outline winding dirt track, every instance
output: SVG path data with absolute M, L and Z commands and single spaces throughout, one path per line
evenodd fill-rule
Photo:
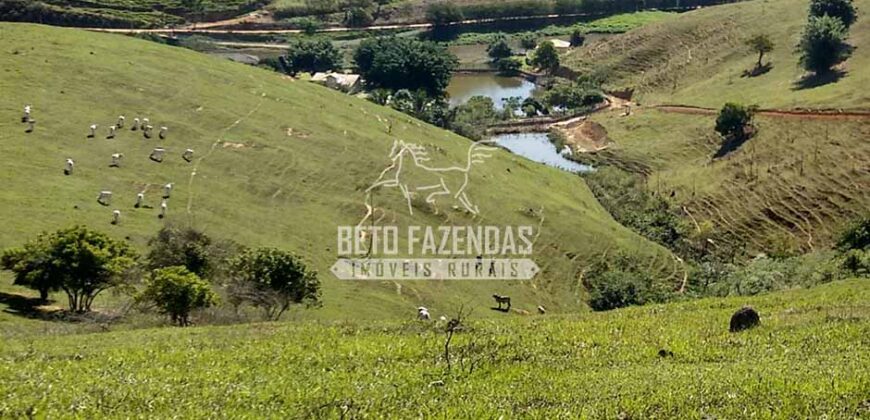
M 790 118 L 808 120 L 866 120 L 870 119 L 870 110 L 821 109 L 816 110 L 810 109 L 802 109 L 801 108 L 788 110 L 772 109 L 759 109 L 756 115 L 778 118 Z M 667 104 L 665 105 L 656 105 L 649 107 L 663 112 L 702 115 L 717 115 L 719 111 L 716 109 L 686 105 L 677 105 Z

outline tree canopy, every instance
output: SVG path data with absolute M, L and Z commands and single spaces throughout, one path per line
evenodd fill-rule
M 545 41 L 540 43 L 533 54 L 531 64 L 542 70 L 549 72 L 554 72 L 560 66 L 560 61 L 557 50 L 551 41 Z
M 821 17 L 811 16 L 803 33 L 798 48 L 801 53 L 800 62 L 805 69 L 819 74 L 828 73 L 838 63 L 844 59 L 847 51 L 844 41 L 848 30 L 840 19 L 826 15 Z
M 333 70 L 341 67 L 342 61 L 342 56 L 340 52 L 332 43 L 329 39 L 320 37 L 302 38 L 294 40 L 289 47 L 287 55 L 287 61 L 288 71 L 292 73 L 303 71 L 313 73 Z
M 857 20 L 857 15 L 856 10 L 851 0 L 810 0 L 809 16 L 821 17 L 825 15 L 837 18 L 848 28 Z
M 192 310 L 209 307 L 218 303 L 218 297 L 211 289 L 208 282 L 202 279 L 182 266 L 175 266 L 153 270 L 146 282 L 146 287 L 136 298 L 141 302 L 148 302 L 154 305 L 163 313 L 170 316 L 172 322 L 179 326 L 185 326 L 190 325 L 189 315 Z
M 774 43 L 767 34 L 757 34 L 746 40 L 745 43 L 753 52 L 758 53 L 758 60 L 756 64 L 758 68 L 762 67 L 762 62 L 764 54 L 771 52 L 774 47 Z
M 50 233 L 44 233 L 22 247 L 5 251 L 1 260 L 4 268 L 14 272 L 16 283 L 39 291 L 43 297 L 47 297 L 47 291 L 62 290 L 66 293 L 70 310 L 76 312 L 90 312 L 93 301 L 102 291 L 125 284 L 124 273 L 135 265 L 137 254 L 130 245 L 123 241 L 116 240 L 102 233 L 90 230 L 80 225 Z
M 231 279 L 229 289 L 231 297 L 235 304 L 247 302 L 256 307 L 263 309 L 268 319 L 276 320 L 293 304 L 303 304 L 313 305 L 320 303 L 320 284 L 315 271 L 309 269 L 301 260 L 291 253 L 273 248 L 260 248 L 243 252 L 231 261 Z
M 502 33 L 498 33 L 487 47 L 487 53 L 493 62 L 497 62 L 502 59 L 509 58 L 512 54 L 512 50 L 509 44 L 507 36 Z
M 441 26 L 460 21 L 464 19 L 462 11 L 456 4 L 451 1 L 440 1 L 438 2 L 430 3 L 426 9 L 426 20 L 437 26 Z
M 751 124 L 754 117 L 755 107 L 749 106 L 749 107 L 733 103 L 726 103 L 720 111 L 716 121 L 715 130 L 727 139 L 742 139 L 746 137 L 746 130 Z
M 412 38 L 383 37 L 381 38 L 370 38 L 363 41 L 354 53 L 354 60 L 360 73 L 370 86 L 395 90 L 406 89 L 413 91 L 421 89 L 434 96 L 442 96 L 458 63 L 457 58 L 444 47 L 436 43 L 417 40 Z

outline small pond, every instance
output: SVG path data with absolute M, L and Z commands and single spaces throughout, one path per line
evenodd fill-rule
M 581 164 L 567 159 L 558 152 L 555 147 L 548 139 L 547 133 L 523 133 L 519 134 L 504 134 L 496 136 L 492 138 L 498 144 L 508 149 L 513 153 L 524 157 L 530 160 L 544 164 L 571 172 L 586 172 L 592 170 L 590 166 Z
M 494 73 L 456 73 L 452 77 L 447 89 L 450 99 L 450 106 L 456 106 L 464 103 L 473 96 L 486 96 L 492 99 L 496 108 L 501 109 L 503 104 L 502 99 L 516 96 L 524 99 L 533 95 L 537 86 L 532 82 L 520 77 L 510 77 L 500 76 Z

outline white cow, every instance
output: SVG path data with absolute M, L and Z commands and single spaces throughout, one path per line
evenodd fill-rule
M 134 205 L 135 208 L 138 208 L 142 206 L 144 202 L 144 192 L 139 192 L 136 197 L 136 201 Z
M 25 105 L 24 108 L 24 113 L 22 117 L 22 122 L 26 123 L 30 121 L 31 107 L 31 105 Z
M 143 129 L 144 131 L 145 127 L 149 124 L 149 119 L 147 118 L 143 118 L 140 125 L 140 129 Z
M 159 134 L 159 138 L 164 140 L 167 134 L 168 128 L 164 126 L 161 126 L 160 129 Z
M 165 217 L 167 210 L 168 205 L 166 199 L 162 199 L 160 206 L 160 211 L 158 217 L 159 218 L 161 219 Z
M 131 131 L 136 131 L 138 128 L 140 124 L 140 120 L 137 116 L 135 119 L 134 117 L 133 123 L 131 127 Z
M 88 136 L 89 138 L 93 138 L 95 135 L 96 130 L 98 126 L 97 124 L 91 124 L 89 127 L 90 131 Z
M 119 223 L 120 221 L 121 214 L 120 210 L 117 210 L 117 209 L 113 211 L 112 215 L 112 220 L 111 224 L 115 225 Z
M 182 155 L 182 157 L 185 161 L 190 162 L 191 162 L 193 157 L 194 151 L 193 149 L 188 148 Z
M 73 172 L 74 165 L 74 161 L 70 158 L 66 159 L 66 160 L 64 172 L 65 175 L 71 175 Z
M 145 125 L 143 129 L 143 133 L 146 139 L 147 138 L 151 138 L 151 131 L 153 130 L 153 126 L 151 125 Z
M 109 125 L 108 131 L 109 129 L 109 133 L 107 136 L 107 138 L 111 139 L 115 137 L 116 126 L 114 125 L 110 126 Z
M 162 162 L 165 153 L 165 149 L 161 148 L 154 148 L 150 156 L 149 155 L 150 159 L 156 162 Z
M 125 121 L 125 117 L 122 115 L 121 114 L 118 118 L 116 125 L 118 129 L 123 128 Z
M 111 203 L 112 193 L 111 191 L 104 190 L 99 193 L 97 200 L 100 204 L 107 206 Z
M 427 308 L 423 307 L 418 307 L 418 318 L 419 320 L 428 321 L 430 320 L 430 315 Z
M 170 197 L 172 189 L 173 189 L 173 185 L 172 183 L 168 183 L 164 185 L 163 190 L 163 198 L 166 199 Z
M 111 162 L 110 167 L 119 167 L 121 158 L 123 158 L 123 153 L 116 153 L 111 155 Z

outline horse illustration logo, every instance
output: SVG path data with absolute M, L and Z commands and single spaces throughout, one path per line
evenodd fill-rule
M 439 197 L 446 196 L 454 198 L 469 212 L 475 215 L 479 214 L 479 209 L 469 198 L 466 191 L 468 184 L 470 172 L 474 165 L 483 163 L 485 158 L 491 157 L 491 152 L 498 149 L 489 145 L 489 141 L 472 143 L 468 149 L 466 163 L 462 166 L 436 167 L 430 166 L 428 153 L 424 147 L 413 143 L 407 143 L 398 140 L 393 143 L 389 156 L 391 162 L 380 174 L 376 181 L 366 189 L 366 202 L 367 214 L 363 221 L 372 215 L 371 195 L 374 190 L 381 188 L 398 188 L 406 200 L 409 212 L 413 216 L 412 197 L 417 194 L 426 194 L 425 202 L 434 205 Z M 420 176 L 411 176 L 412 171 L 421 171 L 425 173 Z M 462 179 L 457 186 L 452 178 Z M 447 177 L 457 173 L 460 177 Z M 423 182 L 415 181 L 423 178 Z

